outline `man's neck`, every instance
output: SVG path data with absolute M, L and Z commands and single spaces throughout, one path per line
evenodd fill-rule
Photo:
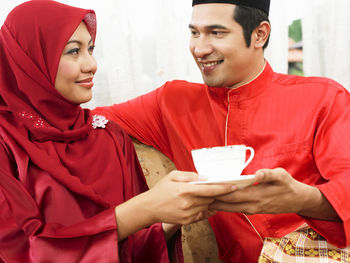
M 259 67 L 256 67 L 256 69 L 255 73 L 252 74 L 252 77 L 242 82 L 240 82 L 228 88 L 232 89 L 236 89 L 240 87 L 248 84 L 258 78 L 264 70 L 266 66 L 266 61 L 265 58 Z

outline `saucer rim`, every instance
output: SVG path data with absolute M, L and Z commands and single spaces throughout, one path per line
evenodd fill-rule
M 241 178 L 230 179 L 220 180 L 215 180 L 197 181 L 188 182 L 191 184 L 235 184 L 237 185 L 241 183 L 246 183 L 250 182 L 251 184 L 254 183 L 255 179 L 255 175 L 240 175 Z

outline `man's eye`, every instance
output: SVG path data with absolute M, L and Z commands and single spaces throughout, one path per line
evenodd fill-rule
M 220 31 L 212 31 L 211 34 L 216 36 L 220 36 L 224 34 L 224 32 Z
M 69 54 L 79 54 L 80 50 L 79 48 L 75 48 L 70 50 L 66 53 Z
M 191 35 L 194 36 L 198 36 L 199 34 L 199 33 L 195 31 L 191 31 Z

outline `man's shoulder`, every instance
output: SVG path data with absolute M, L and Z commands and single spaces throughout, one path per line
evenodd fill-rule
M 346 92 L 345 88 L 340 84 L 334 80 L 329 78 L 323 77 L 309 77 L 293 75 L 277 73 L 275 73 L 272 81 L 275 84 L 287 87 L 300 88 L 307 89 L 309 90 L 314 88 L 315 92 L 330 91 L 336 92 L 340 91 L 344 91 Z

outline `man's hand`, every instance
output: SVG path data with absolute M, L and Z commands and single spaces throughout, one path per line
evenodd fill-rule
M 210 208 L 218 211 L 239 212 L 247 214 L 271 214 L 294 213 L 313 218 L 332 220 L 340 220 L 337 214 L 318 188 L 302 183 L 296 180 L 285 170 L 280 167 L 275 169 L 264 169 L 256 172 L 256 184 L 250 186 L 216 198 L 216 201 L 209 206 Z

